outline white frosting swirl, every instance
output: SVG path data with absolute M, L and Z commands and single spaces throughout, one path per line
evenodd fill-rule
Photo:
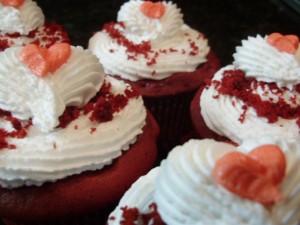
M 18 187 L 24 185 L 40 185 L 48 181 L 54 181 L 74 174 L 78 174 L 84 171 L 101 169 L 104 166 L 112 163 L 113 159 L 121 155 L 123 150 L 127 150 L 130 144 L 134 143 L 138 134 L 142 133 L 142 129 L 145 123 L 146 111 L 141 97 L 136 98 L 130 98 L 128 104 L 120 111 L 115 113 L 113 120 L 105 123 L 91 122 L 89 118 L 90 114 L 84 115 L 82 111 L 79 118 L 73 121 L 64 129 L 58 128 L 50 133 L 44 133 L 38 130 L 35 126 L 31 126 L 28 130 L 28 135 L 24 138 L 9 138 L 8 142 L 16 146 L 15 150 L 1 149 L 0 154 L 0 183 L 2 187 Z M 123 94 L 128 85 L 113 78 L 107 77 L 107 81 L 111 83 L 112 93 L 117 94 Z M 0 127 L 6 130 L 12 129 L 7 122 L 2 119 L 0 121 Z
M 118 206 L 111 215 L 115 218 L 107 221 L 109 225 L 115 224 L 119 224 L 122 219 L 122 212 L 121 207 L 126 206 L 130 208 L 137 207 L 141 213 L 149 213 L 148 205 L 153 202 L 157 203 L 158 211 L 164 222 L 169 225 L 198 224 L 196 225 L 218 224 L 265 225 L 296 225 L 300 219 L 299 209 L 300 187 L 300 173 L 297 168 L 300 158 L 300 143 L 290 143 L 283 140 L 279 141 L 269 136 L 265 136 L 256 140 L 247 140 L 242 145 L 237 148 L 228 144 L 208 139 L 200 140 L 191 140 L 184 144 L 173 149 L 170 153 L 166 160 L 163 161 L 160 167 L 153 170 L 145 176 L 139 179 L 128 191 L 121 200 Z M 217 160 L 225 154 L 236 150 L 246 153 L 258 146 L 265 144 L 276 144 L 283 150 L 286 156 L 287 162 L 286 176 L 280 186 L 280 191 L 284 196 L 285 200 L 277 203 L 269 209 L 260 204 L 253 201 L 242 198 L 224 189 L 222 186 L 218 185 L 212 177 L 212 171 Z M 144 224 L 140 222 L 136 224 Z
M 286 175 L 280 187 L 280 192 L 284 195 L 285 200 L 276 204 L 271 210 L 271 214 L 273 221 L 279 222 L 275 224 L 290 225 L 294 225 L 299 224 L 300 218 L 300 213 L 299 215 L 300 207 L 300 173 L 299 169 L 300 151 L 300 142 L 287 142 L 285 139 L 277 140 L 272 137 L 268 136 L 263 136 L 259 139 L 253 140 L 255 139 L 245 141 L 242 145 L 238 147 L 238 150 L 247 153 L 256 147 L 261 145 L 268 144 L 274 144 L 278 145 L 282 149 L 285 154 L 287 162 Z
M 299 54 L 300 50 L 298 47 L 298 53 L 294 54 L 290 54 L 279 50 L 266 42 L 268 36 L 263 38 L 259 34 L 255 37 L 248 37 L 248 39 L 242 41 L 242 46 L 237 46 L 235 55 L 233 53 L 234 60 L 233 64 L 238 68 L 245 71 L 246 76 L 251 77 L 255 77 L 258 81 L 271 82 L 276 82 L 279 87 L 283 87 L 284 86 L 292 89 L 294 85 L 300 83 L 300 56 Z
M 268 211 L 260 204 L 240 197 L 226 190 L 212 179 L 212 171 L 216 161 L 223 155 L 236 149 L 231 145 L 206 139 L 202 141 L 192 140 L 181 146 L 174 149 L 173 150 L 166 161 L 162 163 L 156 186 L 156 191 L 154 195 L 154 199 L 158 207 L 158 211 L 165 222 L 170 225 L 197 224 L 197 225 L 218 224 L 242 224 L 261 225 L 272 224 Z
M 145 175 L 140 177 L 129 189 L 124 195 L 115 209 L 110 215 L 107 221 L 109 225 L 120 225 L 120 221 L 122 221 L 123 217 L 123 212 L 122 207 L 127 206 L 131 208 L 138 208 L 140 212 L 146 214 L 150 212 L 149 205 L 153 203 L 153 196 L 155 189 L 155 182 L 160 170 L 160 167 L 156 167 L 151 170 Z M 140 220 L 136 225 L 144 225 Z
M 98 92 L 103 82 L 105 76 L 102 68 L 97 59 L 89 50 L 85 50 L 81 47 L 71 47 L 71 57 L 53 74 L 49 74 L 45 77 L 41 78 L 33 74 L 29 68 L 21 62 L 18 55 L 22 47 L 8 48 L 0 54 L 0 108 L 11 112 L 14 117 L 22 120 L 33 119 L 33 124 L 39 128 L 42 132 L 48 132 L 54 129 L 59 123 L 58 118 L 64 111 L 66 106 L 73 106 L 82 107 Z
M 23 4 L 19 8 L 15 8 L 10 6 L 5 6 L 0 2 L 0 33 L 19 33 L 22 35 L 28 35 L 30 31 L 31 31 L 39 27 L 44 25 L 45 20 L 44 15 L 40 7 L 37 6 L 36 2 L 29 0 L 25 0 Z
M 183 20 L 183 16 L 180 12 L 176 5 L 171 2 L 162 2 L 166 9 L 164 14 L 161 18 L 157 19 L 153 19 L 146 16 L 140 11 L 140 7 L 143 2 L 139 0 L 135 1 L 131 0 L 131 1 L 124 3 L 118 13 L 117 21 L 121 22 L 121 21 L 125 24 L 125 28 L 122 31 L 128 39 L 138 44 L 144 41 L 148 41 L 159 42 L 163 41 L 164 43 L 169 38 L 173 38 L 177 35 L 181 35 L 181 28 L 184 24 Z
M 143 1 L 136 0 L 131 0 L 123 5 L 118 14 L 118 21 L 123 22 L 124 26 L 117 24 L 113 25 L 124 37 L 136 45 L 150 41 L 151 50 L 147 52 L 147 56 L 141 54 L 129 53 L 127 47 L 121 44 L 110 36 L 108 32 L 104 30 L 95 34 L 89 41 L 89 48 L 99 59 L 104 66 L 106 73 L 113 75 L 118 75 L 125 79 L 136 81 L 142 79 L 147 79 L 160 80 L 168 77 L 177 72 L 190 72 L 195 70 L 199 64 L 206 62 L 206 56 L 210 50 L 206 40 L 202 34 L 183 24 L 182 15 L 175 5 L 171 3 L 162 2 L 166 8 L 165 13 L 160 19 L 150 19 L 138 10 Z
M 268 123 L 267 119 L 263 117 L 258 117 L 255 109 L 249 106 L 242 122 L 239 120 L 244 111 L 243 107 L 245 103 L 233 96 L 219 94 L 218 90 L 215 89 L 214 85 L 210 85 L 208 88 L 204 89 L 201 95 L 200 100 L 201 114 L 206 124 L 210 129 L 219 134 L 228 138 L 236 143 L 240 143 L 244 140 L 251 138 L 253 139 L 258 138 L 266 134 L 276 137 L 278 139 L 283 138 L 289 140 L 300 140 L 299 128 L 296 122 L 298 119 L 284 119 L 279 117 L 277 122 L 272 123 Z M 286 102 L 293 107 L 295 107 L 300 104 L 300 94 L 294 90 L 290 91 L 286 90 L 282 96 L 272 92 L 266 85 L 263 89 L 259 86 L 253 88 L 252 92 L 259 95 L 264 100 L 271 101 L 275 103 L 283 99 Z M 233 70 L 237 68 L 231 65 L 229 65 L 219 70 L 212 79 L 220 81 L 222 79 L 224 70 Z

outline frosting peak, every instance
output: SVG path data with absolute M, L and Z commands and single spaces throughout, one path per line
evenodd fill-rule
M 104 80 L 104 75 L 103 70 L 97 59 L 89 50 L 85 50 L 81 47 L 71 47 L 71 55 L 67 62 L 50 75 L 43 78 L 37 76 L 24 64 L 20 60 L 19 55 L 24 47 L 8 48 L 0 54 L 0 108 L 6 111 L 10 111 L 15 118 L 22 120 L 27 120 L 31 117 L 34 125 L 44 132 L 48 132 L 52 130 L 57 126 L 59 122 L 58 118 L 64 111 L 67 106 L 73 106 L 82 107 L 98 92 Z
M 25 0 L 24 3 L 17 8 L 10 6 L 5 5 L 0 2 L 0 32 L 12 34 L 15 33 L 19 33 L 22 35 L 28 35 L 30 31 L 31 31 L 45 24 L 45 20 L 44 15 L 40 7 L 34 1 L 30 0 Z
M 255 37 L 250 37 L 246 40 L 242 40 L 242 46 L 238 46 L 236 49 L 236 53 L 233 55 L 234 59 L 233 64 L 239 69 L 245 71 L 247 77 L 255 77 L 258 81 L 271 82 L 276 82 L 279 87 L 286 87 L 291 90 L 295 84 L 300 83 L 300 62 L 299 49 L 298 44 L 293 45 L 296 52 L 290 53 L 280 50 L 276 47 L 267 42 L 269 36 L 263 37 L 258 35 Z M 277 40 L 276 43 L 282 42 Z
M 122 22 L 126 25 L 124 29 L 124 33 L 128 39 L 136 43 L 146 42 L 152 40 L 157 42 L 169 37 L 173 37 L 176 33 L 178 35 L 183 24 L 183 17 L 176 5 L 171 2 L 158 2 L 156 3 L 148 2 L 154 4 L 160 4 L 164 6 L 164 12 L 160 18 L 154 19 L 150 17 L 145 15 L 140 9 L 146 2 L 138 0 L 131 0 L 123 5 L 118 13 L 117 21 Z
M 183 17 L 176 5 L 171 2 L 160 2 L 159 5 L 164 5 L 164 13 L 158 18 L 152 18 L 144 14 L 140 9 L 145 2 L 140 0 L 132 0 L 123 4 L 118 14 L 117 23 L 109 23 L 105 24 L 102 31 L 98 32 L 90 39 L 88 48 L 97 56 L 104 67 L 106 73 L 110 75 L 116 76 L 133 81 L 145 79 L 156 80 L 161 80 L 169 77 L 173 74 L 179 72 L 193 72 L 202 63 L 206 62 L 206 57 L 210 50 L 207 39 L 199 32 L 191 28 L 184 24 Z

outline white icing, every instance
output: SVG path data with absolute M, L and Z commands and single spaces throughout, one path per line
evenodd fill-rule
M 54 44 L 55 43 L 59 43 L 68 42 L 67 36 L 68 35 L 64 34 L 64 31 L 58 28 L 54 30 L 54 29 L 49 27 L 52 25 L 43 25 L 45 26 L 38 27 L 35 31 L 34 35 L 8 36 L 3 32 L 0 31 L 0 40 L 7 41 L 8 46 L 10 47 L 25 46 L 32 43 L 39 43 L 39 45 L 43 47 L 48 48 Z M 53 29 L 54 32 L 50 33 L 48 33 L 49 29 Z
M 182 35 L 181 27 L 184 25 L 183 16 L 180 12 L 176 5 L 171 2 L 162 2 L 166 9 L 164 14 L 161 18 L 157 19 L 153 19 L 146 16 L 140 11 L 140 6 L 144 1 L 136 0 L 138 1 L 130 1 L 123 4 L 118 14 L 117 21 L 124 23 L 126 27 L 121 30 L 129 40 L 133 42 L 138 44 L 144 41 L 162 42 L 169 42 L 165 39 L 171 38 L 172 39 L 177 35 Z
M 121 200 L 118 206 L 111 215 L 116 218 L 113 220 L 108 220 L 108 225 L 119 224 L 122 219 L 122 212 L 121 207 L 137 207 L 141 212 L 145 213 L 149 212 L 147 206 L 152 202 L 156 202 L 160 215 L 165 223 L 168 225 L 198 224 L 196 225 L 218 224 L 265 225 L 296 225 L 300 219 L 299 209 L 300 187 L 300 173 L 297 168 L 300 158 L 300 143 L 290 143 L 282 140 L 278 141 L 270 137 L 262 137 L 261 139 L 255 140 L 248 140 L 237 148 L 231 145 L 207 139 L 201 140 L 191 140 L 181 146 L 174 148 L 160 166 L 138 180 L 128 191 Z M 279 145 L 283 150 L 286 155 L 287 165 L 286 176 L 279 188 L 286 200 L 277 203 L 269 209 L 258 203 L 242 198 L 226 190 L 215 182 L 212 176 L 212 171 L 216 161 L 225 154 L 236 150 L 246 153 L 258 146 L 266 143 Z
M 22 48 L 21 47 L 7 49 L 0 53 L 0 108 L 11 112 L 14 117 L 23 120 L 33 119 L 33 124 L 39 128 L 42 132 L 48 132 L 54 129 L 59 123 L 58 118 L 63 112 L 66 106 L 73 106 L 82 107 L 95 95 L 102 85 L 104 78 L 104 74 L 103 69 L 96 58 L 89 50 L 85 50 L 81 47 L 71 47 L 71 57 L 53 74 L 49 74 L 43 78 L 34 75 L 28 67 L 21 62 L 18 55 Z
M 289 140 L 300 140 L 299 129 L 298 125 L 296 123 L 297 119 L 284 119 L 279 117 L 277 122 L 273 123 L 268 123 L 266 118 L 258 117 L 254 108 L 248 107 L 243 121 L 242 123 L 239 119 L 244 112 L 243 108 L 244 102 L 234 97 L 226 95 L 220 95 L 212 84 L 209 88 L 203 90 L 200 99 L 201 114 L 206 124 L 210 129 L 219 134 L 228 138 L 237 143 L 241 143 L 242 141 L 250 138 L 255 139 L 267 134 L 275 137 L 278 139 L 283 138 Z M 254 86 L 252 91 L 260 96 L 264 100 L 273 101 L 274 103 L 278 102 L 279 97 L 294 107 L 300 103 L 300 95 L 294 90 L 286 90 L 283 95 L 274 94 L 266 87 L 264 91 L 260 87 L 254 88 Z M 213 80 L 221 80 L 223 71 L 228 70 L 236 69 L 236 67 L 229 65 L 219 70 L 214 76 Z M 219 96 L 216 98 L 212 97 L 214 96 Z
M 299 53 L 294 54 L 290 54 L 279 50 L 266 42 L 267 36 L 263 38 L 259 34 L 255 37 L 248 37 L 248 39 L 242 41 L 242 46 L 236 47 L 236 52 L 237 53 L 233 54 L 234 60 L 233 64 L 238 68 L 245 71 L 246 76 L 251 77 L 255 77 L 258 81 L 271 82 L 276 82 L 279 87 L 283 87 L 284 86 L 292 89 L 294 85 L 300 83 L 300 60 Z M 298 52 L 300 51 L 298 48 Z
M 199 64 L 206 62 L 206 57 L 210 49 L 205 38 L 197 31 L 192 29 L 183 23 L 182 15 L 176 5 L 172 3 L 161 2 L 165 5 L 166 10 L 164 15 L 158 19 L 150 19 L 140 12 L 139 8 L 143 1 L 135 0 L 131 0 L 122 6 L 118 14 L 118 21 L 125 23 L 125 28 L 119 25 L 114 25 L 126 38 L 135 44 L 139 44 L 143 42 L 150 42 L 151 50 L 146 58 L 143 54 L 135 55 L 127 52 L 127 48 L 123 45 L 119 45 L 116 40 L 112 39 L 106 31 L 97 32 L 89 41 L 89 49 L 98 57 L 104 68 L 107 74 L 114 75 L 118 75 L 125 79 L 136 81 L 142 79 L 147 79 L 160 80 L 168 77 L 177 72 L 191 72 L 195 70 Z M 193 51 L 192 44 L 193 42 L 198 50 L 194 51 L 196 55 L 189 55 Z M 147 65 L 155 57 L 156 64 Z M 129 59 L 129 56 L 134 56 L 136 59 Z M 154 56 L 158 53 L 157 57 Z
M 123 151 L 128 149 L 130 144 L 134 143 L 138 134 L 142 133 L 142 129 L 145 123 L 146 113 L 143 103 L 142 98 L 137 98 L 130 98 L 128 103 L 125 108 L 115 114 L 112 121 L 100 123 L 89 121 L 90 114 L 84 115 L 82 111 L 79 118 L 73 121 L 65 128 L 57 128 L 53 131 L 49 133 L 44 133 L 38 130 L 35 126 L 31 126 L 28 131 L 28 135 L 24 138 L 19 139 L 15 138 L 8 138 L 8 142 L 16 146 L 15 150 L 1 149 L 0 154 L 0 186 L 9 188 L 27 185 L 40 185 L 49 181 L 53 182 L 71 175 L 80 173 L 89 170 L 97 170 L 106 165 L 111 164 L 114 159 L 121 155 Z M 126 85 L 122 82 L 109 77 L 105 78 L 112 84 L 114 94 L 122 94 L 128 85 Z M 12 129 L 1 118 L 0 123 L 0 127 L 8 130 Z M 93 133 L 91 129 L 94 129 Z
M 22 35 L 28 35 L 30 31 L 31 31 L 39 27 L 44 25 L 45 20 L 44 15 L 40 7 L 37 6 L 36 2 L 29 0 L 25 0 L 23 4 L 19 8 L 15 8 L 10 6 L 5 6 L 0 2 L 0 31 L 3 33 L 19 33 Z

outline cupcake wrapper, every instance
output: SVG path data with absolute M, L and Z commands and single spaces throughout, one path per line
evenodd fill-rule
M 160 127 L 160 135 L 158 139 L 159 156 L 159 160 L 160 160 L 166 157 L 168 152 L 175 146 L 184 142 L 192 136 L 192 125 L 189 110 L 190 101 L 191 101 L 196 91 L 191 91 L 181 94 L 177 94 L 173 96 L 159 97 L 144 97 L 145 107 L 150 111 L 157 121 Z

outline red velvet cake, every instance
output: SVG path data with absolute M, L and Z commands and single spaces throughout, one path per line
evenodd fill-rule
M 296 35 L 284 35 L 277 33 L 273 33 L 264 37 L 258 35 L 242 41 L 242 45 L 236 48 L 233 64 L 223 67 L 214 75 L 213 79 L 201 88 L 195 96 L 191 104 L 191 115 L 194 126 L 199 138 L 214 138 L 219 140 L 223 137 L 237 143 L 242 143 L 244 139 L 251 138 L 255 138 L 266 135 L 271 135 L 277 138 L 283 138 L 287 140 L 300 140 L 300 110 L 299 106 L 300 102 L 299 88 L 300 80 L 300 60 L 299 40 Z
M 163 150 L 167 151 L 180 142 L 191 129 L 191 124 L 189 114 L 189 103 L 198 87 L 204 82 L 204 80 L 211 77 L 219 67 L 219 61 L 208 45 L 208 41 L 203 34 L 191 28 L 184 23 L 182 14 L 176 4 L 169 2 L 133 1 L 128 1 L 122 5 L 118 14 L 117 22 L 113 22 L 105 24 L 102 30 L 94 34 L 89 41 L 89 48 L 99 59 L 108 75 L 117 77 L 129 83 L 139 91 L 143 97 L 146 106 L 158 121 L 161 130 L 161 134 L 159 138 L 159 147 Z
M 130 85 L 111 77 L 105 76 L 102 66 L 93 54 L 79 46 L 75 47 L 65 43 L 54 45 L 47 49 L 37 45 L 31 44 L 24 47 L 9 48 L 0 53 L 0 78 L 1 82 L 0 99 L 0 217 L 8 224 L 101 224 L 107 215 L 107 210 L 114 205 L 134 181 L 151 169 L 156 160 L 157 152 L 156 140 L 159 134 L 159 128 L 155 120 L 144 106 L 142 98 Z
M 2 51 L 9 47 L 16 46 L 23 46 L 32 43 L 40 45 L 47 48 L 56 43 L 61 43 L 65 42 L 69 43 L 69 38 L 67 33 L 63 29 L 61 25 L 54 23 L 49 23 L 45 22 L 44 14 L 39 6 L 34 1 L 30 0 L 8 0 L 4 1 L 0 1 L 0 15 L 1 13 L 0 22 L 0 51 Z

